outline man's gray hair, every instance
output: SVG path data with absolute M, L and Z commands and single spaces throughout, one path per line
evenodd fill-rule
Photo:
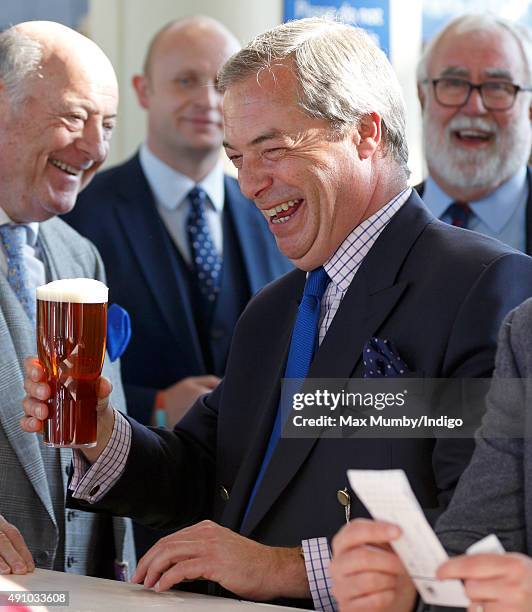
M 385 55 L 363 30 L 342 23 L 320 18 L 309 18 L 288 22 L 260 35 L 232 57 L 222 68 L 218 76 L 218 87 L 221 92 L 255 73 L 258 81 L 263 70 L 269 70 L 279 63 L 289 60 L 292 64 L 299 86 L 299 105 L 309 116 L 328 120 L 335 130 L 341 131 L 352 126 L 358 126 L 361 119 L 374 111 L 382 117 L 382 140 L 384 154 L 389 153 L 407 174 L 408 150 L 405 133 L 405 107 L 400 87 L 395 74 Z
M 27 92 L 27 80 L 37 72 L 43 59 L 43 51 L 40 43 L 12 27 L 0 33 L 0 80 L 5 88 L 12 103 L 17 105 L 23 101 Z
M 516 23 L 489 13 L 481 14 L 465 14 L 452 20 L 440 31 L 431 40 L 424 50 L 417 67 L 417 80 L 420 84 L 428 78 L 428 67 L 435 49 L 442 38 L 451 31 L 457 34 L 479 31 L 492 31 L 499 28 L 507 31 L 512 35 L 520 48 L 525 70 L 527 85 L 529 85 L 532 77 L 532 40 L 530 30 L 525 25 Z

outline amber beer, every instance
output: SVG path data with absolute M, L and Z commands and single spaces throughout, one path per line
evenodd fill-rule
M 101 281 L 77 278 L 54 281 L 37 288 L 37 342 L 38 356 L 47 373 L 47 381 L 51 388 L 51 396 L 48 401 L 49 417 L 44 423 L 43 440 L 46 445 L 56 447 L 90 447 L 96 445 L 97 433 L 97 400 L 96 385 L 102 369 L 106 342 L 108 289 Z

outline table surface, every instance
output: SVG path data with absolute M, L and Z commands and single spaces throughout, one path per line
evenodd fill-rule
M 56 611 L 83 612 L 142 612 L 146 610 L 184 612 L 227 612 L 231 611 L 250 612 L 259 612 L 294 611 L 296 608 L 290 608 L 201 595 L 173 590 L 168 592 L 157 593 L 152 590 L 144 589 L 142 585 L 114 581 L 47 570 L 37 569 L 32 573 L 24 575 L 12 575 L 0 576 L 0 591 L 29 591 L 33 592 L 48 591 L 67 591 L 69 595 L 69 606 L 40 606 L 27 604 L 25 609 L 34 612 Z

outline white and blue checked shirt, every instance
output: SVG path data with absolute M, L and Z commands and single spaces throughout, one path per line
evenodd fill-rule
M 411 194 L 411 189 L 407 188 L 353 230 L 329 260 L 323 265 L 331 280 L 322 299 L 319 340 L 321 344 L 343 299 L 361 264 L 380 234 L 394 215 L 403 205 Z M 70 485 L 74 497 L 90 502 L 97 502 L 115 483 L 124 471 L 131 443 L 131 427 L 125 418 L 116 411 L 114 427 L 109 443 L 96 462 L 91 467 L 78 450 L 73 453 L 74 474 Z M 331 552 L 326 538 L 314 538 L 302 542 L 306 568 L 315 609 L 328 612 L 336 609 L 332 595 L 328 568 L 331 556 Z

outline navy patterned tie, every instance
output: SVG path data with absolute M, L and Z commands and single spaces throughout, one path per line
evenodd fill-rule
M 24 260 L 23 248 L 27 243 L 27 227 L 24 225 L 7 224 L 0 226 L 0 238 L 7 260 L 7 277 L 9 283 L 20 302 L 24 310 L 33 324 L 35 324 L 35 310 L 36 306 L 35 297 L 35 292 L 30 286 L 28 272 Z
M 196 276 L 196 283 L 204 305 L 208 310 L 212 309 L 220 289 L 222 259 L 216 250 L 210 232 L 206 217 L 205 210 L 207 196 L 204 190 L 199 187 L 195 187 L 190 191 L 188 196 L 191 204 L 190 211 L 187 220 L 187 233 L 192 261 Z
M 454 226 L 463 228 L 467 229 L 472 213 L 470 206 L 466 203 L 462 202 L 452 202 L 446 210 L 444 214 L 449 214 L 451 217 L 450 223 Z

